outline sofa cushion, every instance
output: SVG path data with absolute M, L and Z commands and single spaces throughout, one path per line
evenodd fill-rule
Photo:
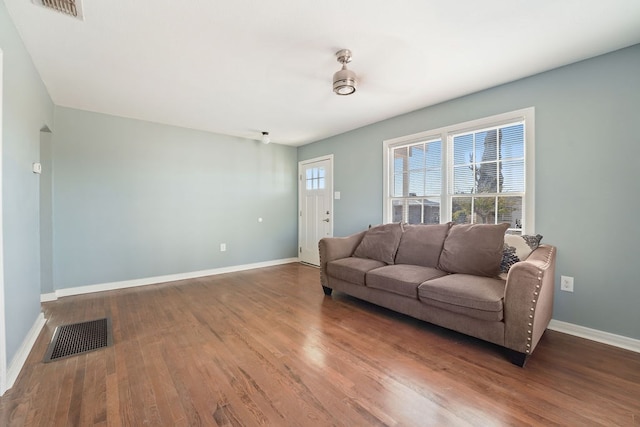
M 395 258 L 395 264 L 407 264 L 437 268 L 439 259 L 444 243 L 446 237 L 452 223 L 444 224 L 405 224 L 404 228 Z
M 463 274 L 452 274 L 424 282 L 418 288 L 418 296 L 421 301 L 441 308 L 463 314 L 477 319 L 499 321 L 503 319 L 503 301 L 505 286 L 505 281 L 500 279 Z
M 504 236 L 509 226 L 508 222 L 502 224 L 457 224 L 452 226 L 445 240 L 442 252 L 439 261 L 439 268 L 451 273 L 459 273 L 491 277 L 496 276 L 499 272 L 503 252 Z
M 385 265 L 383 262 L 375 260 L 363 258 L 349 257 L 327 262 L 327 273 L 328 275 L 354 284 L 365 285 L 365 273 L 371 270 Z
M 446 275 L 447 273 L 434 268 L 403 264 L 396 264 L 377 268 L 366 273 L 365 284 L 369 287 L 384 290 L 413 298 L 417 298 L 418 294 L 417 289 L 420 284 L 428 280 Z
M 518 262 L 526 260 L 531 253 L 538 247 L 543 236 L 539 234 L 535 235 L 518 235 L 506 234 L 504 238 L 503 255 L 500 267 L 501 276 L 507 274 L 512 265 Z
M 402 225 L 399 223 L 392 223 L 373 227 L 368 230 L 360 243 L 356 248 L 353 254 L 354 257 L 373 259 L 389 264 L 393 264 L 395 256 L 402 233 Z

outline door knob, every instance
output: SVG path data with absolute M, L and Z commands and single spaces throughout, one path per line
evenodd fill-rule
M 325 219 L 323 221 L 328 223 L 330 220 L 329 218 Z

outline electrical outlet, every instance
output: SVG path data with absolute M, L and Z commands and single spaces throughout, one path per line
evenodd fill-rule
M 574 292 L 574 278 L 569 276 L 561 276 L 560 287 L 562 291 L 570 292 Z
M 226 247 L 226 243 L 221 243 L 220 246 L 220 250 L 221 252 L 225 252 L 227 248 Z

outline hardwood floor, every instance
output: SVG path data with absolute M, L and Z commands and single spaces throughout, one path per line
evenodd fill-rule
M 119 426 L 195 426 L 199 425 L 350 426 L 389 425 L 415 426 L 590 425 L 640 426 L 640 354 L 547 330 L 524 370 L 510 364 L 501 348 L 357 300 L 340 293 L 324 297 L 317 269 L 299 264 L 281 266 L 158 285 L 64 298 L 42 305 L 48 321 L 14 387 L 0 399 L 0 425 L 7 426 Z M 114 346 L 94 352 L 45 364 L 41 362 L 56 326 L 106 317 L 112 317 Z

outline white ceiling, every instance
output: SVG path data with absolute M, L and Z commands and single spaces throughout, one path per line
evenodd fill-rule
M 57 105 L 254 139 L 264 130 L 271 132 L 273 142 L 297 146 L 411 111 L 618 49 L 640 43 L 640 0 L 397 0 L 233 0 L 229 1 L 209 0 L 83 0 L 84 22 L 33 4 L 28 0 L 3 0 L 53 100 Z M 356 94 L 341 98 L 331 91 L 332 74 L 341 67 L 333 54 L 342 47 L 352 49 L 354 59 L 349 66 L 361 80 Z

